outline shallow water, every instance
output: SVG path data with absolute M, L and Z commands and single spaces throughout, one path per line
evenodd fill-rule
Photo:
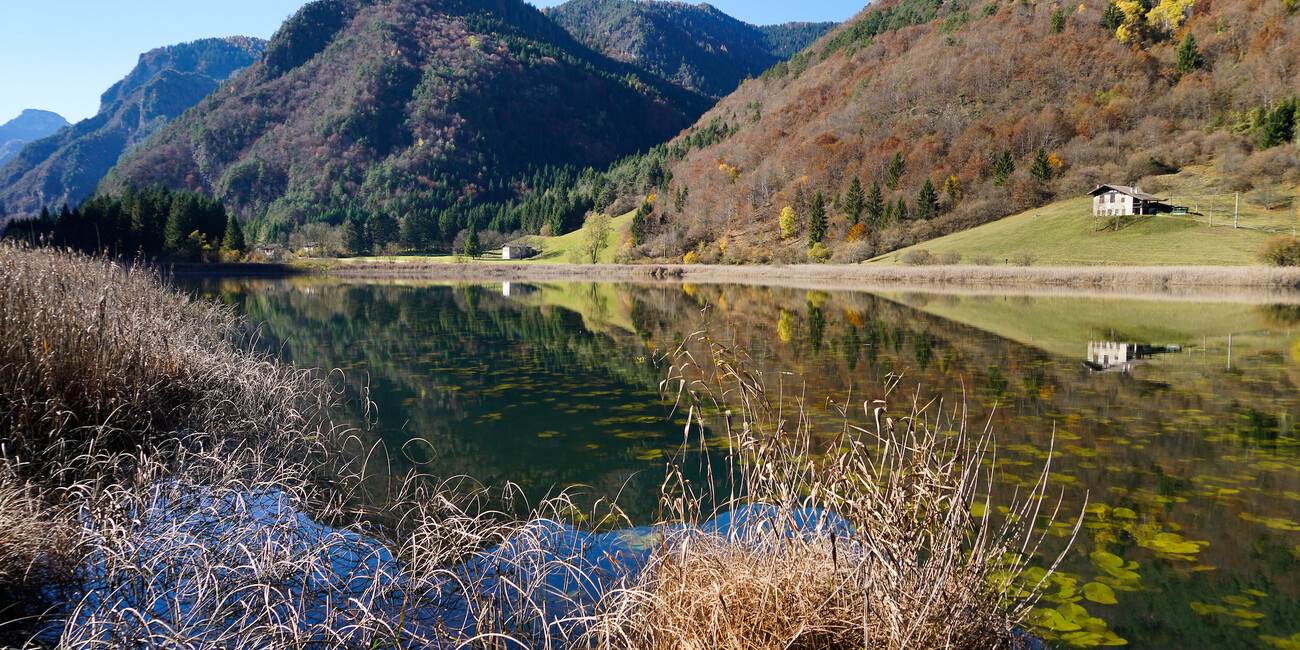
M 368 385 L 378 413 L 375 430 L 394 451 L 383 467 L 396 475 L 415 468 L 443 475 L 465 474 L 492 486 L 513 480 L 532 498 L 572 485 L 617 500 L 638 525 L 655 520 L 665 460 L 682 442 L 682 417 L 660 398 L 656 353 L 672 349 L 706 323 L 719 337 L 739 341 L 763 372 L 769 390 L 800 391 L 819 409 L 829 395 L 842 402 L 879 396 L 884 378 L 901 374 L 901 390 L 966 406 L 974 423 L 990 425 L 997 438 L 999 494 L 1032 480 L 1051 453 L 1054 491 L 1065 495 L 1063 525 L 1088 504 L 1082 531 L 1050 592 L 1060 646 L 1126 640 L 1135 647 L 1300 647 L 1300 512 L 1300 450 L 1294 419 L 1300 414 L 1300 308 L 1282 305 L 1126 298 L 830 292 L 734 285 L 514 284 L 440 286 L 405 283 L 347 283 L 331 278 L 202 280 L 188 285 L 200 293 L 218 296 L 260 324 L 260 346 L 302 366 L 343 369 L 351 391 Z

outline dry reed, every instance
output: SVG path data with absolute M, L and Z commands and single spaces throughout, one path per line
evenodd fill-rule
M 1023 590 L 1017 578 L 1035 557 L 1047 471 L 1001 525 L 971 514 L 981 491 L 992 487 L 990 432 L 970 433 L 961 413 L 944 414 L 940 405 L 912 402 L 903 417 L 890 417 L 886 402 L 889 391 L 862 403 L 864 426 L 851 425 L 856 407 L 836 406 L 843 428 L 823 447 L 814 443 L 815 424 L 804 404 L 770 395 L 744 356 L 701 333 L 696 335 L 709 346 L 706 359 L 679 348 L 666 385 L 686 404 L 701 446 L 710 430 L 702 413 L 711 413 L 713 431 L 724 430 L 738 479 L 732 495 L 706 498 L 675 470 L 665 490 L 665 508 L 692 526 L 670 535 L 636 587 L 616 592 L 591 637 L 603 648 L 946 648 L 1031 647 L 1023 625 L 1037 599 L 1037 584 Z M 700 504 L 722 500 L 720 511 L 749 513 L 747 524 L 727 528 L 724 534 L 700 534 L 695 524 L 707 516 Z
M 689 484 L 675 467 L 665 483 L 663 540 L 642 562 L 624 566 L 568 523 L 575 508 L 565 494 L 537 505 L 522 503 L 512 486 L 489 492 L 465 478 L 391 477 L 384 449 L 332 420 L 339 398 L 325 377 L 255 355 L 230 311 L 172 292 L 152 273 L 78 255 L 0 244 L 0 352 L 0 437 L 0 643 L 13 646 L 106 647 L 700 648 L 1013 646 L 1034 593 L 1006 595 L 1033 551 L 1029 536 L 1044 482 L 1002 528 L 970 516 L 990 438 L 967 434 L 960 418 L 930 421 L 931 407 L 892 421 L 875 401 L 867 402 L 863 428 L 845 424 L 830 449 L 813 449 L 812 422 L 802 407 L 788 413 L 733 351 L 713 343 L 701 364 L 683 350 L 669 368 L 702 444 L 706 412 L 727 435 L 739 479 L 725 496 Z M 731 507 L 730 525 L 703 521 L 705 502 Z M 625 522 L 615 505 L 605 503 L 592 520 Z M 729 402 L 737 409 L 737 429 L 722 413 Z

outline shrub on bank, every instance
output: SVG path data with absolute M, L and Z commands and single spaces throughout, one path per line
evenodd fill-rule
M 1300 238 L 1287 235 L 1277 235 L 1267 240 L 1261 247 L 1257 253 L 1257 257 L 1267 264 L 1274 266 L 1300 266 Z

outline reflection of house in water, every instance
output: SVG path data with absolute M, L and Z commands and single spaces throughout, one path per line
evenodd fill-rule
M 534 293 L 538 290 L 536 286 L 515 282 L 502 282 L 502 297 L 519 297 L 528 295 Z
M 1105 341 L 1089 341 L 1087 349 L 1087 355 L 1084 365 L 1096 372 L 1127 372 L 1134 366 L 1144 362 L 1154 355 L 1179 351 L 1182 347 L 1175 345 L 1154 345 Z

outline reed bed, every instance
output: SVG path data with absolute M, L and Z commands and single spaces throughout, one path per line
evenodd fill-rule
M 635 588 L 614 593 L 605 616 L 593 632 L 601 647 L 646 648 L 961 648 L 1035 647 L 1024 630 L 1041 585 L 1023 585 L 1021 572 L 1035 560 L 1042 536 L 1034 530 L 1056 519 L 1057 509 L 1039 512 L 1045 502 L 1048 467 L 1001 524 L 971 514 L 981 492 L 991 488 L 991 433 L 969 431 L 961 411 L 945 413 L 940 404 L 905 400 L 903 414 L 896 418 L 888 408 L 896 383 L 862 402 L 828 403 L 842 427 L 830 441 L 816 444 L 814 420 L 803 401 L 769 394 L 760 374 L 743 356 L 701 332 L 694 335 L 707 346 L 704 359 L 681 347 L 675 354 L 665 386 L 688 411 L 700 448 L 710 436 L 725 435 L 737 479 L 730 495 L 704 495 L 674 470 L 664 488 L 664 508 L 689 527 L 670 535 Z M 730 512 L 751 513 L 741 525 L 730 525 L 723 534 L 698 534 L 704 518 Z M 722 504 L 707 514 L 700 505 L 709 502 Z
M 806 405 L 773 397 L 741 354 L 699 334 L 691 343 L 707 350 L 699 360 L 686 348 L 667 360 L 668 381 L 692 423 L 663 483 L 663 520 L 646 536 L 578 529 L 568 495 L 529 505 L 511 485 L 488 490 L 467 477 L 391 476 L 384 449 L 365 432 L 336 424 L 341 398 L 326 375 L 289 366 L 252 352 L 249 330 L 226 309 L 179 295 L 149 271 L 69 253 L 0 244 L 0 390 L 0 644 L 18 647 L 694 648 L 1013 647 L 1029 643 L 1021 628 L 1039 587 L 1017 581 L 1032 557 L 1045 479 L 1002 525 L 969 515 L 977 494 L 988 485 L 989 432 L 969 433 L 960 414 L 912 401 L 898 418 L 887 409 L 892 392 L 837 411 L 839 434 L 823 445 Z M 683 463 L 721 440 L 729 446 L 730 473 L 696 486 L 683 478 Z M 613 531 L 629 524 L 615 504 L 605 502 L 585 518 Z

